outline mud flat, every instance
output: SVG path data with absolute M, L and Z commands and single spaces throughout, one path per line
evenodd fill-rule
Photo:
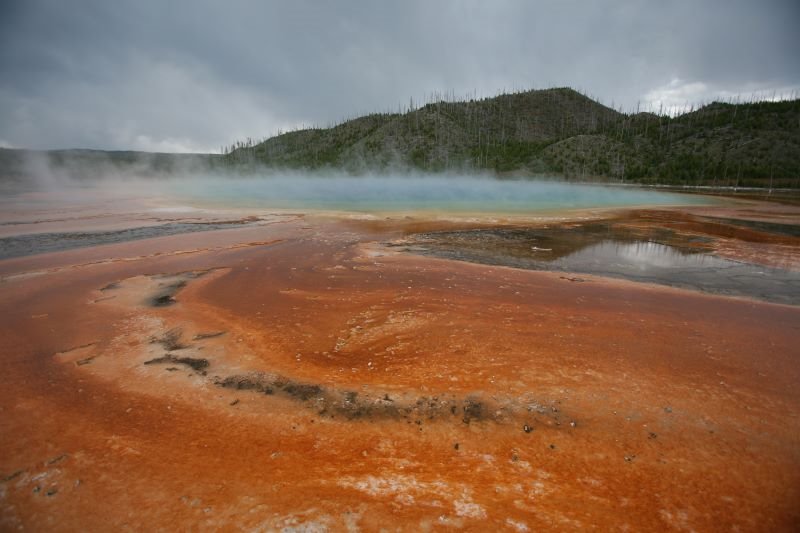
M 73 249 L 138 240 L 181 234 L 234 228 L 257 221 L 257 217 L 248 219 L 219 222 L 190 222 L 170 223 L 152 226 L 138 227 L 109 231 L 61 232 L 27 234 L 0 238 L 0 259 L 4 259 L 29 255 L 55 252 Z
M 0 260 L 0 530 L 200 529 L 317 531 L 332 530 L 603 530 L 792 531 L 800 526 L 800 306 L 780 304 L 770 288 L 733 297 L 618 272 L 545 266 L 610 239 L 622 244 L 653 243 L 672 260 L 697 257 L 779 269 L 795 280 L 800 250 L 794 229 L 800 220 L 798 208 L 751 203 L 734 208 L 701 207 L 597 213 L 572 220 L 498 221 L 298 215 L 273 218 L 269 222 Z

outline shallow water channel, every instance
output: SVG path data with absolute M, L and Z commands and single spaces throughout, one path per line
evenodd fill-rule
M 712 254 L 712 237 L 683 235 L 665 228 L 631 229 L 604 222 L 563 227 L 521 228 L 500 228 L 426 233 L 414 235 L 405 245 L 408 251 L 445 258 L 528 269 L 590 274 L 672 286 L 724 295 L 749 297 L 772 302 L 800 305 L 800 273 L 788 270 L 721 258 Z M 586 281 L 579 277 L 569 277 L 573 281 Z

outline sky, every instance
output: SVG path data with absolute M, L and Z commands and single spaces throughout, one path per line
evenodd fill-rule
M 268 137 L 291 128 L 328 125 L 369 112 L 393 111 L 436 94 L 492 96 L 505 91 L 570 86 L 613 107 L 631 110 L 642 108 L 673 110 L 687 103 L 702 103 L 721 98 L 785 97 L 800 89 L 800 0 L 506 0 L 476 1 L 466 0 L 212 1 L 0 0 L 0 147 L 45 149 L 78 148 L 179 152 L 214 152 L 237 139 Z

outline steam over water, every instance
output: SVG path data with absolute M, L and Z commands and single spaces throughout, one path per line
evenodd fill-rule
M 369 211 L 442 211 L 522 213 L 542 210 L 643 205 L 656 205 L 709 203 L 706 198 L 623 187 L 582 185 L 559 182 L 519 180 L 500 180 L 491 178 L 448 176 L 377 176 L 373 177 L 288 175 L 257 178 L 200 178 L 171 180 L 165 183 L 167 194 L 200 205 L 222 205 L 242 207 Z
M 60 166 L 54 165 L 43 156 L 29 156 L 18 179 L 4 178 L 0 167 L 0 193 L 7 198 L 26 192 L 44 192 L 67 203 L 85 203 L 97 198 L 161 198 L 180 205 L 205 208 L 235 208 L 358 211 L 399 211 L 521 213 L 551 210 L 649 205 L 678 205 L 710 203 L 708 198 L 627 187 L 573 184 L 559 181 L 523 179 L 499 179 L 489 176 L 448 174 L 390 173 L 356 176 L 333 171 L 304 172 L 263 169 L 257 173 L 240 174 L 213 170 L 204 165 L 186 165 L 169 172 L 157 171 L 145 162 L 122 167 L 102 159 L 88 162 L 72 161 Z

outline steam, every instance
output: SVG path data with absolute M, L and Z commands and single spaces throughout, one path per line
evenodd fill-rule
M 542 210 L 654 204 L 686 204 L 688 199 L 684 196 L 634 189 L 572 184 L 563 182 L 539 180 L 500 180 L 489 176 L 466 175 L 389 174 L 358 176 L 330 173 L 322 174 L 279 173 L 256 177 L 229 177 L 204 176 L 188 180 L 174 180 L 166 184 L 171 196 L 189 201 L 194 204 L 259 208 L 260 207 L 357 211 L 445 211 L 522 213 Z
M 7 193 L 10 182 L 18 192 L 33 191 L 49 193 L 60 201 L 83 202 L 131 198 L 158 197 L 186 207 L 226 208 L 337 210 L 349 211 L 443 211 L 527 213 L 544 210 L 635 205 L 684 204 L 697 201 L 691 197 L 630 188 L 578 185 L 553 180 L 503 180 L 485 175 L 467 174 L 434 175 L 409 172 L 366 173 L 357 176 L 335 171 L 306 172 L 263 168 L 237 172 L 224 168 L 220 159 L 212 156 L 122 153 L 110 155 L 99 152 L 75 152 L 67 153 L 26 152 L 15 180 L 3 179 Z M 6 165 L 3 174 L 13 174 Z

